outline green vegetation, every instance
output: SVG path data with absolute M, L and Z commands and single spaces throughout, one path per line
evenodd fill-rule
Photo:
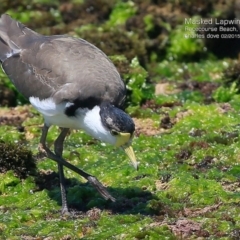
M 109 21 L 106 23 L 111 27 L 115 27 L 118 25 L 122 25 L 131 17 L 135 15 L 136 11 L 136 7 L 134 3 L 135 2 L 130 1 L 124 2 L 119 1 L 115 6 L 111 14 L 110 13 Z
M 18 0 L 15 5 L 12 0 L 2 6 L 2 12 L 7 12 L 13 17 L 41 33 L 54 34 L 68 34 L 84 38 L 101 48 L 111 59 L 119 70 L 127 86 L 126 108 L 136 121 L 136 136 L 132 144 L 140 164 L 139 172 L 134 170 L 123 151 L 99 142 L 80 131 L 72 131 L 65 141 L 64 157 L 73 164 L 96 176 L 118 200 L 114 203 L 104 200 L 85 180 L 69 170 L 65 169 L 68 189 L 67 196 L 71 211 L 71 216 L 60 216 L 61 200 L 56 163 L 51 160 L 42 158 L 38 153 L 38 144 L 41 131 L 42 118 L 38 112 L 28 105 L 3 73 L 0 73 L 0 140 L 0 239 L 46 239 L 50 240 L 79 239 L 207 239 L 235 240 L 240 238 L 240 178 L 239 115 L 240 107 L 239 80 L 240 66 L 238 61 L 228 57 L 219 58 L 211 51 L 206 42 L 184 36 L 184 18 L 191 15 L 195 20 L 200 17 L 223 16 L 228 13 L 214 1 L 169 1 L 159 4 L 154 1 L 111 1 L 103 0 L 91 1 L 75 0 L 66 2 L 60 1 L 35 0 L 30 3 L 26 0 Z M 48 136 L 48 143 L 51 148 L 59 132 L 57 127 L 52 127 Z M 174 13 L 179 19 L 172 18 L 172 9 Z M 27 108 L 28 113 L 21 119 Z M 20 118 L 16 119 L 16 110 Z
M 182 24 L 184 25 L 179 25 L 176 29 L 172 30 L 170 36 L 170 45 L 168 49 L 167 50 L 168 54 L 167 55 L 167 59 L 187 60 L 192 58 L 198 54 L 202 54 L 204 53 L 203 49 L 204 47 L 203 40 L 201 39 L 189 37 L 190 36 L 195 34 L 195 31 L 191 30 L 199 26 L 196 24 Z M 193 18 L 193 21 L 195 21 L 200 18 Z M 190 30 L 185 30 L 186 25 Z

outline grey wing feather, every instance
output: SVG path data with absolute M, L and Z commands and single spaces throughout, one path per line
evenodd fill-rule
M 94 46 L 84 40 L 65 36 L 43 36 L 36 33 L 17 22 L 13 20 L 8 16 L 6 18 L 2 16 L 0 23 L 0 52 L 4 51 L 9 48 L 13 52 L 12 47 L 8 42 L 14 43 L 15 53 L 2 61 L 2 66 L 4 70 L 20 92 L 27 97 L 35 96 L 41 99 L 52 97 L 56 103 L 63 101 L 77 102 L 85 101 L 92 98 L 97 98 L 101 101 L 108 101 L 116 105 L 121 105 L 125 96 L 125 86 L 112 62 L 108 59 L 104 53 Z M 4 31 L 4 27 L 9 28 L 3 24 L 11 20 L 10 26 L 13 26 L 12 31 L 17 33 L 11 33 L 11 29 Z M 17 34 L 21 37 L 16 38 Z

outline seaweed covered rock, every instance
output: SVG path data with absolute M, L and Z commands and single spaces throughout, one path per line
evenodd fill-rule
M 224 79 L 224 84 L 226 87 L 230 87 L 233 83 L 235 83 L 239 93 L 240 89 L 240 63 L 239 61 L 235 63 L 230 65 L 224 72 L 223 81 Z
M 12 170 L 17 177 L 21 178 L 25 178 L 30 175 L 34 175 L 35 173 L 36 168 L 36 164 L 31 152 L 31 151 L 24 147 L 18 144 L 9 143 L 3 142 L 5 141 L 0 141 L 0 173 L 4 173 L 10 170 Z
M 11 89 L 10 89 L 2 83 L 0 81 L 0 106 L 7 106 L 11 107 L 16 106 L 16 97 L 14 91 Z
M 77 20 L 76 24 L 82 25 L 90 23 L 97 23 L 105 21 L 108 17 L 112 10 L 116 1 L 98 0 L 90 0 L 86 1 L 82 1 L 82 3 L 80 3 L 76 1 L 65 1 L 61 3 L 59 7 L 60 13 L 62 17 L 63 22 L 67 24 Z
M 134 57 L 138 57 L 139 61 L 144 65 L 146 64 L 146 52 L 145 43 L 139 39 L 138 34 L 129 33 L 122 28 L 124 27 L 120 27 L 113 29 L 109 29 L 106 25 L 103 29 L 99 29 L 91 26 L 91 27 L 83 29 L 75 29 L 75 31 L 81 38 L 85 39 L 99 48 L 108 56 L 117 55 L 124 55 L 130 62 Z

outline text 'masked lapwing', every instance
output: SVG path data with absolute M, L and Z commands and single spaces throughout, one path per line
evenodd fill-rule
M 33 31 L 22 24 L 12 19 L 9 15 L 3 14 L 0 19 L 0 60 L 4 71 L 16 87 L 44 117 L 44 124 L 40 140 L 39 149 L 45 156 L 57 162 L 59 174 L 62 199 L 62 213 L 68 213 L 68 209 L 64 179 L 63 165 L 87 179 L 99 192 L 106 199 L 115 200 L 107 191 L 103 185 L 93 176 L 85 172 L 79 168 L 71 164 L 62 158 L 63 143 L 69 129 L 82 129 L 87 133 L 97 139 L 123 149 L 132 161 L 133 166 L 137 169 L 137 162 L 131 144 L 135 128 L 134 123 L 130 116 L 122 110 L 126 92 L 125 86 L 118 72 L 113 64 L 102 51 L 85 40 L 64 35 L 46 36 L 41 35 Z M 61 131 L 54 144 L 54 154 L 46 145 L 46 139 L 49 127 L 53 125 L 59 126 Z

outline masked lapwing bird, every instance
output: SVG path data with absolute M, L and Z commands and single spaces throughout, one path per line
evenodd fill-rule
M 28 99 L 35 109 L 43 115 L 44 123 L 40 140 L 39 149 L 44 155 L 58 163 L 58 167 L 62 200 L 62 213 L 68 213 L 68 208 L 66 196 L 66 189 L 64 179 L 63 165 L 87 179 L 99 192 L 106 199 L 115 200 L 95 177 L 85 172 L 62 158 L 63 146 L 64 140 L 70 129 L 81 129 L 96 139 L 111 144 L 124 150 L 131 160 L 135 168 L 137 168 L 137 162 L 131 144 L 135 128 L 134 123 L 130 116 L 122 110 L 126 92 L 125 86 L 118 72 L 113 64 L 101 50 L 83 39 L 71 37 L 63 35 L 45 36 L 37 33 L 11 18 L 10 16 L 3 14 L 0 20 L 0 60 L 4 71 L 20 93 Z M 46 146 L 46 140 L 49 127 L 53 125 L 59 126 L 61 130 L 59 135 L 54 144 L 54 153 Z

